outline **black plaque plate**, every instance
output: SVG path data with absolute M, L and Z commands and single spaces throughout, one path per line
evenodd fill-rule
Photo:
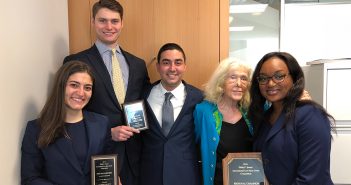
M 117 164 L 117 155 L 96 155 L 91 157 L 91 179 L 92 185 L 118 185 Z

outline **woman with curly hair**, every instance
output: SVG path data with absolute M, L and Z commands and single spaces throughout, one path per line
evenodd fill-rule
M 233 59 L 228 59 L 221 62 L 210 79 L 205 88 L 205 100 L 196 106 L 194 113 L 196 142 L 200 144 L 201 150 L 203 185 L 223 185 L 223 180 L 222 159 L 226 157 L 228 153 L 239 152 L 252 152 L 252 142 L 253 128 L 250 121 L 247 118 L 246 114 L 249 104 L 250 97 L 248 90 L 250 86 L 250 82 L 251 70 L 248 66 Z
M 326 185 L 333 184 L 330 174 L 331 128 L 335 120 L 326 111 L 323 107 L 310 100 L 301 100 L 300 98 L 303 93 L 305 81 L 303 71 L 294 57 L 288 53 L 282 52 L 273 52 L 267 54 L 260 60 L 255 69 L 253 74 L 250 92 L 251 98 L 251 104 L 249 107 L 249 118 L 254 124 L 255 136 L 254 151 L 261 152 L 265 174 L 270 184 L 288 185 L 293 184 L 313 184 Z M 263 107 L 267 101 L 271 103 L 271 107 L 267 111 Z

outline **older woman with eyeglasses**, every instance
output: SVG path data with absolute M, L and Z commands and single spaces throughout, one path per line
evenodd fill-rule
M 267 54 L 259 61 L 253 74 L 253 79 L 250 90 L 251 98 L 251 104 L 249 108 L 249 119 L 254 123 L 255 133 L 254 151 L 262 152 L 262 158 L 265 174 L 270 184 L 288 185 L 293 184 L 311 184 L 326 185 L 333 184 L 330 174 L 331 127 L 334 122 L 332 116 L 327 113 L 320 105 L 310 100 L 301 100 L 300 98 L 303 93 L 304 85 L 304 75 L 302 70 L 295 58 L 289 54 L 284 52 L 273 52 Z M 270 101 L 272 105 L 268 110 L 264 110 L 265 101 Z
M 246 118 L 246 113 L 249 103 L 250 96 L 248 90 L 250 86 L 250 82 L 251 70 L 248 66 L 233 59 L 228 59 L 221 62 L 210 79 L 205 88 L 205 100 L 196 106 L 194 113 L 196 142 L 200 144 L 202 165 L 203 185 L 223 185 L 222 163 L 222 159 L 226 157 L 228 153 L 239 152 L 252 152 L 252 140 L 253 128 L 250 121 Z

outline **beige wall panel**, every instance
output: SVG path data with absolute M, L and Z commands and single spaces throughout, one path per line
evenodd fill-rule
M 69 30 L 69 43 L 70 53 L 76 53 L 87 48 L 92 45 L 91 44 L 90 21 L 91 14 L 91 10 L 89 1 L 83 0 L 68 0 L 68 8 Z
M 199 36 L 199 40 L 196 47 L 198 47 L 197 54 L 196 60 L 193 67 L 194 72 L 189 74 L 194 82 L 198 87 L 203 84 L 207 82 L 210 77 L 215 69 L 218 65 L 220 59 L 219 46 L 220 42 L 219 37 L 220 37 L 219 33 L 219 1 L 207 0 L 199 0 L 199 18 L 198 16 L 199 23 L 199 27 L 196 34 L 200 35 Z
M 187 72 L 184 79 L 197 87 L 201 88 L 213 71 L 219 60 L 219 2 L 208 0 L 191 0 L 193 1 L 183 0 L 174 1 L 168 0 L 155 0 L 155 25 L 157 30 L 156 39 L 156 45 L 162 46 L 161 45 L 167 42 L 175 42 L 180 44 L 183 48 L 187 56 Z
M 220 47 L 219 45 L 220 51 L 220 60 L 222 60 L 228 57 L 229 57 L 229 0 L 220 0 L 220 11 L 219 15 L 220 27 L 220 34 L 219 32 L 220 38 Z
M 220 23 L 220 8 L 220 3 L 226 2 L 227 10 L 229 5 L 228 0 L 215 1 L 211 0 L 149 0 L 145 1 L 135 0 L 119 0 L 125 10 L 124 15 L 124 27 L 119 42 L 122 48 L 132 53 L 145 60 L 147 65 L 150 77 L 152 82 L 160 78 L 155 68 L 155 59 L 158 50 L 165 42 L 177 42 L 186 50 L 188 70 L 185 76 L 186 81 L 200 88 L 208 79 L 219 62 L 220 58 L 226 58 L 228 51 L 228 46 L 227 41 L 220 40 L 226 37 L 220 37 L 220 30 L 223 29 Z M 82 7 L 89 6 L 89 11 L 83 8 L 86 12 L 84 16 L 89 17 L 84 25 L 73 27 L 77 23 L 70 23 L 70 29 L 77 29 L 78 31 L 70 33 L 71 52 L 82 50 L 89 47 L 95 39 L 94 31 L 90 26 L 90 12 L 91 6 L 98 0 L 91 0 Z M 78 7 L 74 5 L 72 0 L 69 1 L 72 10 Z M 86 33 L 83 29 L 90 29 L 91 33 Z M 78 20 L 70 18 L 70 22 L 73 21 L 77 22 Z M 82 17 L 83 13 L 77 12 Z M 227 16 L 225 21 L 229 22 Z M 223 47 L 219 44 L 223 42 Z
M 96 39 L 95 31 L 93 27 L 92 26 L 91 21 L 92 23 L 92 8 L 95 3 L 99 1 L 97 0 L 89 0 L 89 26 L 86 27 L 90 30 L 90 39 L 88 47 L 85 48 L 87 48 L 93 45 Z
M 149 74 L 152 81 L 158 79 L 158 76 L 152 64 L 151 64 L 155 55 L 154 53 L 158 51 L 155 46 L 155 33 L 156 35 L 154 24 L 154 1 L 152 0 L 143 1 L 137 0 L 120 0 L 120 2 L 124 8 L 124 26 L 123 30 L 119 39 L 119 43 L 122 48 L 143 59 L 144 59 L 148 68 Z

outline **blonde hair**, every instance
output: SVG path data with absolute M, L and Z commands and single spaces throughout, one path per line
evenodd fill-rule
M 218 104 L 221 100 L 223 96 L 224 92 L 224 85 L 227 78 L 230 70 L 240 70 L 244 69 L 247 74 L 248 78 L 248 82 L 246 91 L 244 93 L 243 97 L 240 101 L 238 106 L 242 108 L 247 109 L 250 103 L 250 97 L 249 92 L 251 81 L 251 71 L 252 71 L 250 67 L 237 59 L 232 58 L 229 58 L 222 60 L 219 65 L 214 72 L 211 77 L 207 84 L 205 84 L 205 89 L 204 93 L 205 95 L 205 99 L 213 103 Z

